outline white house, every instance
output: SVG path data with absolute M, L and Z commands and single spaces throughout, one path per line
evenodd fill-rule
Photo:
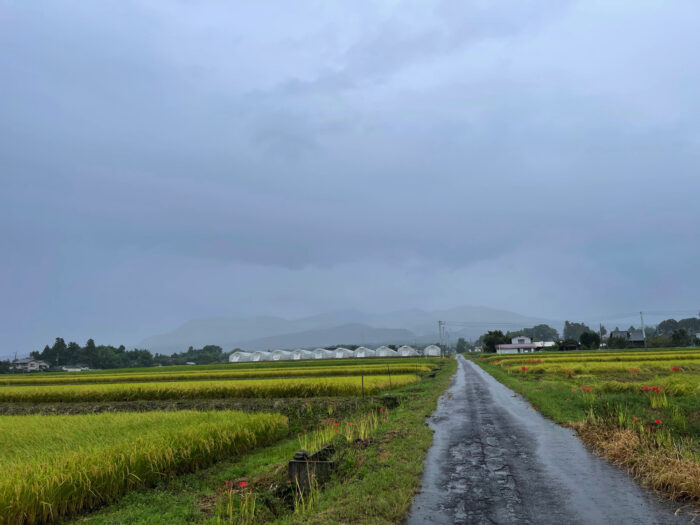
M 398 352 L 386 346 L 382 346 L 376 349 L 376 356 L 379 357 L 396 357 L 398 356 Z
M 433 357 L 439 357 L 443 354 L 439 346 L 435 345 L 430 345 L 423 350 L 423 354 L 424 356 Z
M 11 368 L 16 370 L 20 370 L 26 372 L 32 372 L 46 370 L 50 368 L 50 365 L 44 361 L 31 358 L 24 358 L 19 360 L 15 359 L 11 364 Z
M 355 358 L 362 358 L 373 357 L 377 354 L 376 353 L 375 351 L 370 349 L 363 346 L 361 346 L 354 350 L 353 354 Z
M 417 356 L 419 355 L 417 351 L 412 347 L 407 345 L 402 345 L 404 346 L 399 347 L 397 351 L 398 355 L 401 357 L 410 357 Z
M 537 345 L 532 343 L 531 339 L 524 336 L 519 336 L 512 339 L 510 344 L 502 344 L 496 345 L 496 352 L 499 354 L 509 354 L 530 353 L 536 351 Z
M 251 361 L 252 354 L 249 352 L 237 351 L 230 354 L 229 358 L 229 362 L 233 363 L 240 362 L 246 362 Z

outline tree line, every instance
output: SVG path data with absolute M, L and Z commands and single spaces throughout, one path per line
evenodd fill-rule
M 43 350 L 30 352 L 30 356 L 35 359 L 44 361 L 54 368 L 60 368 L 64 366 L 84 366 L 95 369 L 135 368 L 142 367 L 176 365 L 183 365 L 188 363 L 207 364 L 226 361 L 228 354 L 224 352 L 220 346 L 214 345 L 209 345 L 196 349 L 190 346 L 187 351 L 170 355 L 154 354 L 145 349 L 136 349 L 128 350 L 122 345 L 116 347 L 109 345 L 96 345 L 93 339 L 88 339 L 84 347 L 75 342 L 66 343 L 63 338 L 58 337 L 52 346 L 46 345 Z M 11 371 L 12 363 L 8 361 L 0 361 L 0 373 Z
M 640 346 L 640 341 L 631 341 L 626 337 L 605 337 L 608 333 L 607 329 L 601 325 L 595 330 L 581 322 L 571 322 L 566 320 L 561 340 L 556 329 L 552 328 L 545 324 L 512 332 L 503 333 L 499 330 L 489 331 L 481 336 L 476 342 L 476 346 L 481 346 L 484 352 L 496 352 L 496 345 L 510 343 L 514 337 L 525 336 L 534 341 L 553 341 L 557 343 L 551 350 L 556 350 L 568 348 L 599 349 L 603 343 L 608 348 L 621 349 Z M 700 331 L 700 318 L 687 318 L 678 321 L 674 319 L 667 319 L 654 326 L 646 326 L 644 331 L 648 348 L 654 348 L 696 346 L 700 345 L 700 340 L 696 336 Z M 466 351 L 467 342 L 461 337 L 457 344 L 457 352 Z M 642 330 L 631 326 L 622 331 L 630 332 L 638 332 Z M 620 328 L 616 327 L 611 333 L 620 332 Z

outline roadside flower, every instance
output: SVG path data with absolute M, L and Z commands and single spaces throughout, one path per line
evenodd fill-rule
M 672 366 L 671 369 L 673 371 L 679 371 L 682 369 L 678 366 Z
M 334 431 L 334 433 L 338 433 L 339 432 L 336 428 Z
M 248 485 L 249 484 L 245 481 L 241 481 L 239 484 L 240 487 L 243 488 L 247 487 Z
M 522 366 L 521 369 L 522 371 L 526 371 L 529 369 L 525 366 Z
M 657 420 L 654 421 L 654 423 L 658 425 L 662 424 L 662 421 L 657 419 Z

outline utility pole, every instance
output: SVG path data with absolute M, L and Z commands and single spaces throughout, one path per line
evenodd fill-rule
M 440 347 L 441 351 L 441 357 L 444 357 L 443 342 L 444 327 L 445 323 L 444 321 L 438 320 L 439 340 Z
M 644 345 L 644 349 L 647 350 L 647 341 L 646 336 L 644 323 L 643 316 L 643 312 L 640 311 L 640 316 L 642 333 L 643 335 Z

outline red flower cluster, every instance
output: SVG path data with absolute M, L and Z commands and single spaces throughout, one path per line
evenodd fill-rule
M 563 369 L 562 372 L 566 374 L 571 374 L 573 373 L 573 369 Z
M 636 417 L 632 417 L 633 422 L 634 421 L 636 421 L 639 419 Z
M 245 481 L 241 481 L 239 484 L 240 487 L 243 488 L 247 487 L 248 485 L 249 484 Z
M 523 366 L 521 368 L 522 371 L 527 371 L 528 369 L 527 367 Z
M 672 366 L 671 369 L 673 371 L 681 371 L 681 368 L 678 366 Z
M 646 391 L 661 392 L 663 391 L 663 388 L 658 386 L 654 386 L 644 385 L 646 386 L 642 387 L 642 391 Z
M 629 371 L 631 374 L 637 374 L 639 371 L 639 369 L 637 368 L 630 368 Z

